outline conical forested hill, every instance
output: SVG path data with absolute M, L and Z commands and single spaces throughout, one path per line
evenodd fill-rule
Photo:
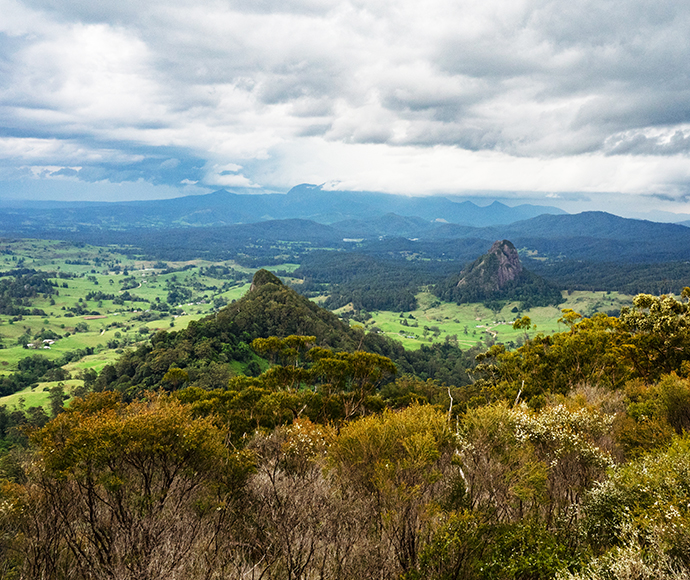
M 194 384 L 206 388 L 221 388 L 226 386 L 229 378 L 238 372 L 257 375 L 260 371 L 257 357 L 249 345 L 253 339 L 274 336 L 304 335 L 316 337 L 316 344 L 338 350 L 354 350 L 363 338 L 361 331 L 352 330 L 332 313 L 320 307 L 283 284 L 276 276 L 265 270 L 259 270 L 254 277 L 250 291 L 244 297 L 205 319 L 191 322 L 186 329 L 175 332 L 161 331 L 154 336 L 150 343 L 123 354 L 116 364 L 106 366 L 97 380 L 96 388 L 121 390 L 151 388 L 162 384 L 166 387 L 166 377 L 169 369 L 181 369 L 183 374 L 177 373 L 174 383 Z
M 248 334 L 253 339 L 258 337 L 300 335 L 315 336 L 317 344 L 348 350 L 353 349 L 357 343 L 356 333 L 331 312 L 319 306 L 286 286 L 274 275 L 266 270 L 258 270 L 254 276 L 250 292 L 241 299 L 229 305 L 220 311 L 216 318 L 218 324 L 231 328 L 236 335 Z

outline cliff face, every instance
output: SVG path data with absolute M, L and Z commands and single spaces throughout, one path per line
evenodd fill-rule
M 464 273 L 457 285 L 458 288 L 469 285 L 490 292 L 499 291 L 509 283 L 517 279 L 523 271 L 516 248 L 509 240 L 504 240 L 495 242 L 487 253 L 475 261 Z

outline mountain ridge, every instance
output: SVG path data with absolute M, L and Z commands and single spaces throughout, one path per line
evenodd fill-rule
M 321 186 L 302 184 L 291 189 L 286 194 L 270 193 L 255 194 L 237 193 L 223 189 L 207 194 L 169 199 L 116 202 L 22 202 L 0 201 L 0 228 L 11 231 L 34 231 L 40 229 L 65 229 L 81 227 L 94 227 L 114 229 L 222 226 L 282 219 L 308 219 L 318 223 L 327 224 L 357 219 L 370 219 L 393 213 L 404 217 L 419 218 L 429 221 L 444 220 L 478 227 L 512 222 L 549 212 L 556 214 L 565 213 L 558 208 L 547 206 L 518 205 L 512 208 L 497 201 L 483 208 L 469 201 L 451 200 L 443 196 L 411 197 L 383 193 L 324 190 Z

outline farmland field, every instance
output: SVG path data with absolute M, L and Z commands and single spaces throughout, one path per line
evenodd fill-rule
M 41 240 L 1 240 L 0 245 L 0 281 L 20 272 L 46 272 L 53 289 L 52 293 L 40 292 L 22 300 L 24 308 L 41 314 L 0 315 L 0 376 L 15 372 L 19 361 L 36 354 L 61 363 L 68 377 L 62 381 L 67 395 L 80 384 L 84 372 L 99 372 L 105 365 L 115 362 L 124 349 L 136 347 L 159 330 L 178 330 L 241 297 L 248 291 L 254 270 L 229 261 L 217 262 L 198 260 L 176 262 L 145 260 L 126 247 L 99 247 Z M 559 332 L 566 328 L 558 322 L 561 308 L 571 308 L 587 316 L 600 311 L 617 313 L 632 297 L 612 292 L 603 293 L 581 292 L 564 293 L 564 302 L 560 306 L 519 311 L 519 303 L 508 303 L 499 311 L 493 311 L 480 304 L 459 305 L 441 301 L 427 291 L 417 295 L 418 308 L 410 312 L 379 311 L 367 313 L 361 324 L 367 329 L 384 333 L 410 349 L 437 342 L 449 341 L 464 349 L 501 341 L 511 348 L 521 345 L 526 335 L 524 330 L 513 330 L 512 323 L 517 317 L 529 316 L 534 326 L 527 334 Z M 42 384 L 0 399 L 0 405 L 46 405 L 51 382 Z M 288 263 L 268 268 L 299 290 L 299 281 L 289 276 L 300 264 Z M 342 313 L 351 307 L 346 306 L 335 313 Z M 321 303 L 323 296 L 313 299 Z
M 558 307 L 542 307 L 519 311 L 519 303 L 508 303 L 497 313 L 480 304 L 466 304 L 460 305 L 441 301 L 429 293 L 417 294 L 419 309 L 404 313 L 385 311 L 370 312 L 371 318 L 363 325 L 368 329 L 375 328 L 403 343 L 405 348 L 414 349 L 422 345 L 449 340 L 457 343 L 460 348 L 467 349 L 480 343 L 503 342 L 511 348 L 521 345 L 526 331 L 513 329 L 512 324 L 517 317 L 528 316 L 534 327 L 527 333 L 530 337 L 537 333 L 549 334 L 566 330 L 565 326 L 557 321 L 561 316 L 561 309 L 570 308 L 588 317 L 597 312 L 619 313 L 621 307 L 631 304 L 632 297 L 614 292 L 607 293 L 574 291 L 569 295 L 564 292 L 564 302 Z M 346 307 L 335 312 L 347 310 Z

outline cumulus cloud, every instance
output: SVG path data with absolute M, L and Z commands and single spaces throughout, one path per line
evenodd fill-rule
M 200 182 L 207 187 L 286 188 L 299 182 L 337 180 L 349 188 L 419 194 L 467 190 L 534 190 L 549 194 L 572 191 L 642 193 L 668 197 L 685 190 L 690 142 L 690 47 L 686 40 L 690 22 L 690 5 L 679 0 L 574 1 L 432 0 L 422 3 L 412 0 L 231 0 L 227 2 L 179 0 L 105 3 L 86 0 L 0 0 L 0 167 L 23 180 L 22 166 L 56 166 L 55 176 L 89 182 L 145 182 L 175 186 Z

